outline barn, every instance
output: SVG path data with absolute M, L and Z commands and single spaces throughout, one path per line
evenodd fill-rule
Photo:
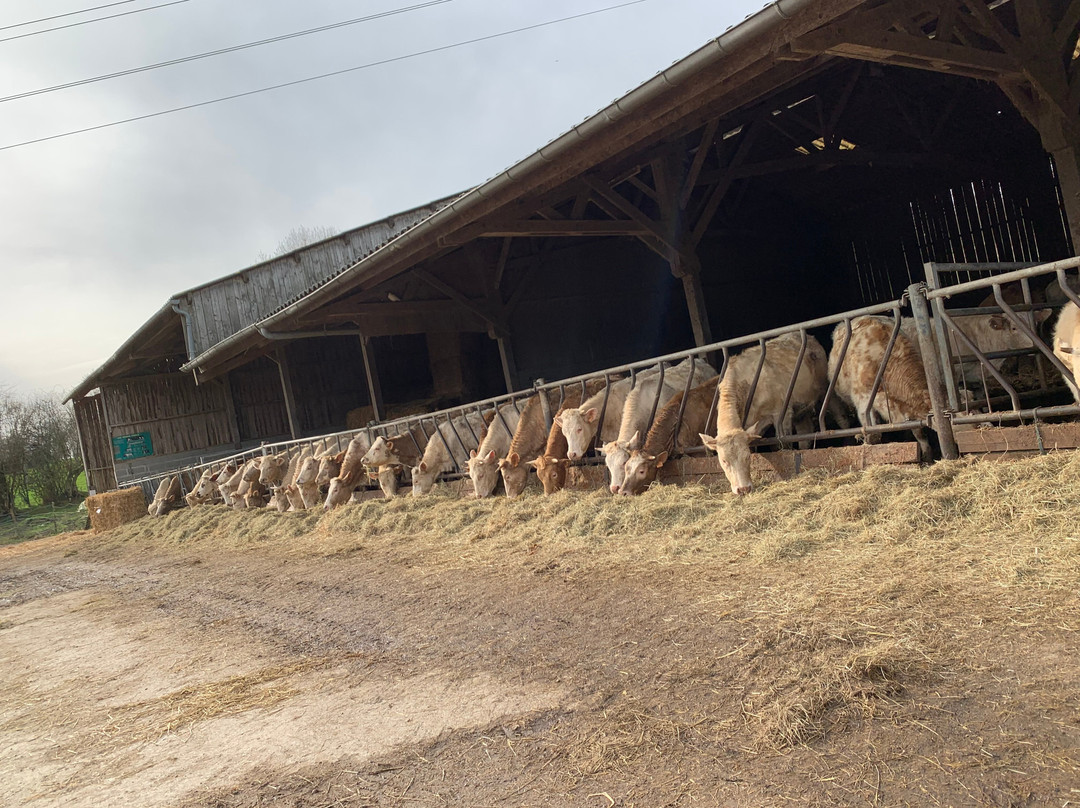
M 928 263 L 957 281 L 1070 257 L 1080 236 L 1080 78 L 1077 63 L 1080 0 L 777 0 L 498 175 L 455 197 L 426 205 L 175 296 L 73 393 L 91 486 L 100 490 L 263 442 L 345 430 L 348 411 L 367 406 L 376 421 L 411 399 L 455 403 L 528 388 L 534 380 L 563 378 L 902 298 L 909 286 L 926 280 Z M 1063 403 L 1052 395 L 1034 406 Z

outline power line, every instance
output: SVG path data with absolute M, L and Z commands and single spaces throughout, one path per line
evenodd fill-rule
M 294 86 L 370 68 L 398 62 L 417 57 L 450 50 L 465 46 L 542 28 L 643 3 L 648 0 L 631 0 L 623 3 L 502 32 L 386 59 L 357 66 L 266 87 L 125 119 L 21 142 L 0 147 L 0 151 L 12 149 L 153 118 Z
M 120 2 L 115 2 L 66 13 L 54 15 L 20 23 L 3 26 L 0 26 L 0 31 L 49 21 L 65 17 L 72 16 L 121 5 L 129 4 L 139 0 L 120 0 Z
M 452 0 L 430 0 L 423 3 L 378 13 L 367 16 L 234 46 L 121 71 L 16 94 L 0 98 L 1 103 L 130 75 L 220 55 L 317 33 L 397 15 L 412 11 L 452 2 Z
M 173 1 L 157 5 L 115 14 L 55 27 L 4 38 L 0 38 L 0 42 L 5 42 L 76 27 L 93 23 L 136 14 L 188 2 L 188 0 L 173 0 Z

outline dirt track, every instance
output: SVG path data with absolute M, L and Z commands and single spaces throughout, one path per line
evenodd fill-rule
M 664 565 L 595 559 L 585 566 L 529 548 L 469 567 L 428 564 L 378 543 L 324 557 L 270 542 L 243 550 L 105 543 L 85 533 L 0 550 L 0 804 L 13 806 L 480 805 L 688 806 L 693 805 L 1080 805 L 1080 658 L 1068 595 L 1043 592 L 1050 619 L 1025 619 L 1022 598 L 998 592 L 976 603 L 943 580 L 913 580 L 900 561 L 890 584 L 811 579 L 805 559 L 785 559 L 763 567 L 740 560 Z M 941 618 L 960 598 L 971 615 L 961 628 Z

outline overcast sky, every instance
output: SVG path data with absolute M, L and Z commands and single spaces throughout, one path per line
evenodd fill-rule
M 66 393 L 103 362 L 173 294 L 253 264 L 296 226 L 348 229 L 474 186 L 511 165 L 763 6 L 763 0 L 648 0 L 595 15 L 265 93 L 16 148 L 3 147 L 427 50 L 618 4 L 626 0 L 449 0 L 392 16 L 224 55 L 0 103 L 0 371 L 0 386 L 25 396 L 41 390 Z M 170 0 L 141 0 L 25 26 L 21 23 L 106 4 L 110 0 L 5 0 L 0 19 L 0 98 L 425 3 L 421 0 L 197 0 L 39 34 L 45 29 L 161 5 Z

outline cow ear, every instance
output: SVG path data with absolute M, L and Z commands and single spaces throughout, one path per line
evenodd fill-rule
M 765 428 L 768 422 L 765 420 L 759 420 L 746 429 L 748 439 L 752 441 L 760 439 Z
M 627 443 L 625 448 L 630 449 L 637 449 L 641 447 L 640 431 L 635 431 L 634 435 L 630 439 Z
M 486 462 L 494 462 L 497 458 L 496 452 L 494 450 L 490 450 L 485 458 Z
M 520 463 L 521 459 L 518 452 L 512 452 L 508 455 L 507 459 L 512 467 L 517 467 Z
M 710 450 L 715 451 L 717 446 L 717 442 L 715 438 L 703 433 L 699 433 L 699 438 L 702 442 L 703 446 Z
M 395 451 L 394 450 L 394 441 L 392 440 L 385 440 L 385 444 L 387 449 L 391 452 Z
M 470 451 L 470 459 L 475 459 L 477 456 L 477 451 L 474 449 Z
M 556 465 L 564 465 L 564 466 L 569 464 L 569 458 L 560 458 L 553 461 Z
M 559 428 L 563 427 L 562 413 L 560 412 L 554 416 L 553 421 L 553 425 Z
M 539 470 L 543 467 L 544 459 L 542 456 L 526 462 L 530 465 Z
M 428 468 L 428 464 L 424 461 L 422 460 L 419 465 L 418 467 L 421 472 L 427 472 Z
M 1001 315 L 995 315 L 990 315 L 989 324 L 992 330 L 1006 330 L 1008 326 L 1006 319 Z
M 596 421 L 598 417 L 598 412 L 595 407 L 591 407 L 582 414 L 587 422 L 592 423 Z
M 667 451 L 662 451 L 656 458 L 656 464 L 658 468 L 662 467 L 665 463 L 669 456 Z

